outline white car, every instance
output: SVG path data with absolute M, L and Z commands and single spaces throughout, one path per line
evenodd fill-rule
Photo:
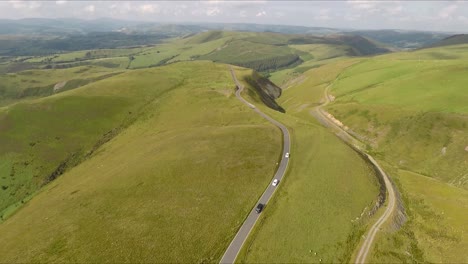
M 279 182 L 279 180 L 278 179 L 274 179 L 273 184 L 272 182 L 272 186 L 277 186 Z
M 285 158 L 289 158 L 290 155 L 288 151 L 285 155 Z

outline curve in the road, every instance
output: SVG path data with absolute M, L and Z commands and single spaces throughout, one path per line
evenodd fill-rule
M 271 186 L 271 181 L 263 194 L 250 212 L 248 216 L 225 252 L 220 262 L 221 263 L 234 263 L 235 260 L 248 236 L 261 214 L 256 214 L 255 207 L 259 202 L 266 205 L 274 193 L 277 187 L 281 185 L 281 181 L 286 171 L 289 159 L 285 157 L 285 154 L 290 152 L 290 135 L 288 129 L 281 123 L 272 118 L 261 111 L 242 97 L 241 93 L 244 87 L 238 80 L 232 67 L 230 69 L 232 77 L 237 87 L 236 96 L 239 100 L 251 108 L 260 115 L 276 126 L 282 131 L 283 137 L 283 149 L 281 161 L 273 179 L 278 179 L 280 183 L 278 186 Z
M 382 177 L 384 181 L 386 189 L 388 193 L 388 204 L 385 211 L 374 224 L 370 229 L 361 247 L 358 252 L 355 263 L 365 263 L 367 257 L 376 235 L 382 226 L 392 215 L 396 208 L 396 194 L 392 184 L 387 175 L 374 158 L 366 153 L 360 149 L 355 145 L 356 139 L 339 126 L 334 123 L 323 111 L 323 107 L 330 103 L 329 89 L 333 83 L 326 87 L 324 96 L 325 102 L 321 105 L 316 108 L 316 112 L 320 115 L 319 119 L 326 121 L 330 125 L 334 127 L 339 130 L 341 134 L 340 138 L 346 141 L 369 160 L 378 171 Z

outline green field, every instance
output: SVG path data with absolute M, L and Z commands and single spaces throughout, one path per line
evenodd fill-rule
M 34 125 L 49 133 L 52 141 L 56 135 L 74 137 L 66 141 L 79 143 L 78 138 L 86 138 L 84 144 L 92 141 L 87 133 L 98 135 L 108 129 L 92 128 L 74 121 L 72 113 L 80 111 L 91 116 L 76 116 L 81 120 L 115 118 L 108 121 L 117 120 L 131 113 L 140 115 L 133 123 L 98 149 L 82 163 L 49 184 L 20 210 L 0 225 L 0 262 L 195 262 L 218 261 L 246 215 L 270 180 L 280 153 L 280 131 L 257 115 L 233 96 L 234 87 L 227 66 L 208 62 L 190 62 L 147 70 L 133 71 L 23 106 L 37 109 L 36 122 L 52 122 L 46 115 L 53 109 L 61 110 L 61 115 L 69 115 L 74 126 L 48 127 L 44 124 Z M 98 109 L 87 107 L 73 108 L 96 100 L 110 103 L 106 105 L 95 104 Z M 51 142 L 43 140 L 34 147 L 47 144 L 52 147 Z M 21 142 L 29 142 L 29 136 L 22 134 Z M 145 102 L 143 108 L 134 109 L 139 101 Z M 19 120 L 12 123 L 12 130 L 20 125 Z
M 468 220 L 465 212 L 468 205 L 466 198 L 466 190 L 468 186 L 467 158 L 468 134 L 468 96 L 465 85 L 468 81 L 465 71 L 468 66 L 465 59 L 468 55 L 467 46 L 460 45 L 391 54 L 363 59 L 359 62 L 345 69 L 331 87 L 331 94 L 337 99 L 326 109 L 347 126 L 350 132 L 368 145 L 368 149 L 380 160 L 384 162 L 389 173 L 398 183 L 408 215 L 408 222 L 398 231 L 389 226 L 377 241 L 370 262 L 467 262 L 463 249 L 467 244 L 466 229 L 464 225 Z M 312 79 L 315 74 L 312 70 L 307 76 Z
M 319 94 L 324 94 L 319 82 L 313 89 L 312 93 L 318 96 L 304 97 L 302 87 L 287 89 L 278 102 L 287 110 L 285 115 L 259 106 L 265 111 L 287 125 L 291 131 L 292 141 L 291 159 L 287 174 L 274 197 L 268 205 L 236 261 L 248 263 L 265 262 L 269 263 L 304 262 L 317 262 L 321 259 L 325 262 L 348 262 L 368 221 L 366 214 L 373 205 L 378 194 L 378 183 L 373 171 L 360 156 L 331 133 L 316 123 L 308 113 L 309 108 L 303 105 L 304 100 L 312 104 L 320 100 Z M 334 69 L 330 68 L 325 76 L 334 77 Z M 249 72 L 238 72 L 238 76 L 245 74 Z M 301 109 L 295 108 L 296 105 L 301 105 Z

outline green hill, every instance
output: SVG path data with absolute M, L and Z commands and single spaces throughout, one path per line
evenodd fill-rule
M 0 75 L 0 106 L 6 105 L 15 102 L 26 99 L 49 96 L 53 94 L 76 88 L 92 82 L 107 78 L 123 72 L 117 69 L 93 66 L 85 66 L 83 67 L 76 67 L 67 69 L 45 70 L 30 70 L 7 74 Z
M 270 180 L 280 154 L 281 140 L 280 131 L 234 97 L 234 86 L 227 66 L 208 62 L 186 62 L 158 68 L 132 71 L 49 97 L 2 108 L 0 134 L 2 149 L 1 168 L 10 181 L 6 191 L 15 190 L 13 196 L 2 191 L 3 197 L 20 197 L 58 176 L 52 172 L 81 160 L 78 166 L 65 169 L 65 173 L 44 187 L 16 213 L 0 224 L 0 262 L 217 262 L 246 215 Z
M 360 156 L 331 132 L 317 123 L 309 113 L 312 107 L 321 101 L 321 97 L 313 95 L 323 95 L 323 82 L 334 79 L 341 68 L 324 66 L 316 69 L 322 78 L 311 78 L 300 87 L 285 90 L 277 101 L 286 110 L 285 114 L 271 110 L 260 104 L 260 99 L 251 98 L 261 109 L 288 126 L 292 140 L 291 156 L 287 174 L 280 184 L 280 188 L 276 191 L 275 196 L 268 204 L 245 244 L 237 260 L 240 263 L 320 263 L 336 263 L 351 262 L 351 256 L 370 220 L 368 213 L 372 210 L 379 192 L 377 179 L 373 171 Z M 249 84 L 251 73 L 247 70 L 237 70 L 238 76 L 244 76 L 244 83 L 251 91 L 256 89 Z
M 0 49 L 10 56 L 4 64 L 0 63 L 0 72 L 11 73 L 31 69 L 68 68 L 91 65 L 109 68 L 134 69 L 158 66 L 180 61 L 201 60 L 208 60 L 236 65 L 251 68 L 261 72 L 272 72 L 284 69 L 299 68 L 300 73 L 315 66 L 315 62 L 319 61 L 322 56 L 320 51 L 311 53 L 296 46 L 311 45 L 319 45 L 338 50 L 333 57 L 370 55 L 389 52 L 389 49 L 360 36 L 354 35 L 338 35 L 316 36 L 300 34 L 286 34 L 262 32 L 207 31 L 195 35 L 189 34 L 179 38 L 169 39 L 162 41 L 162 35 L 132 35 L 121 33 L 91 33 L 77 41 L 73 40 L 78 36 L 70 36 L 66 38 L 56 39 L 40 40 L 39 44 L 29 47 L 31 39 L 19 36 L 0 36 Z M 37 53 L 33 49 L 43 49 L 48 46 L 51 50 Z M 25 56 L 11 57 L 12 54 L 29 55 Z M 141 45 L 137 47 L 121 47 L 121 46 Z M 85 38 L 93 38 L 93 42 L 89 42 Z M 93 51 L 92 46 L 101 48 Z M 125 43 L 130 37 L 132 42 Z M 101 44 L 94 45 L 95 40 Z M 11 48 L 16 51 L 11 54 Z M 38 56 L 44 53 L 48 55 Z
M 358 30 L 356 31 L 350 31 L 349 33 L 354 35 L 358 35 L 369 38 L 394 47 L 402 49 L 408 49 L 419 48 L 427 46 L 437 42 L 447 37 L 449 35 L 446 33 L 437 32 L 421 31 L 416 31 L 394 30 Z
M 454 45 L 467 44 L 468 44 L 468 34 L 457 34 L 459 35 L 454 35 L 443 39 L 439 41 L 428 46 L 426 47 L 438 47 Z
M 468 99 L 465 87 L 468 80 L 465 70 L 468 66 L 466 60 L 468 54 L 466 45 L 455 45 L 409 52 L 397 53 L 363 59 L 342 71 L 336 80 L 332 82 L 331 95 L 336 99 L 327 107 L 327 111 L 344 124 L 350 133 L 368 145 L 368 150 L 384 164 L 386 169 L 402 192 L 404 202 L 408 215 L 408 221 L 397 233 L 391 225 L 381 234 L 369 262 L 398 262 L 402 261 L 435 262 L 467 262 L 466 255 L 463 250 L 468 244 L 466 225 L 461 224 L 468 221 L 466 214 L 459 214 L 468 208 L 468 178 L 466 162 L 468 155 Z M 311 78 L 319 76 L 317 71 L 312 70 L 305 75 Z

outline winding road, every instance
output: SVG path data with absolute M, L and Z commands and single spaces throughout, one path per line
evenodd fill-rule
M 288 129 L 281 123 L 272 118 L 261 111 L 242 97 L 241 93 L 245 87 L 238 81 L 234 71 L 231 66 L 230 70 L 232 77 L 237 87 L 236 96 L 239 100 L 251 108 L 261 116 L 276 126 L 282 131 L 283 137 L 283 148 L 281 161 L 273 179 L 278 179 L 280 183 L 275 187 L 270 182 L 263 194 L 250 212 L 248 216 L 225 252 L 220 262 L 221 263 L 234 263 L 235 260 L 248 236 L 259 218 L 260 214 L 256 213 L 255 208 L 258 203 L 267 204 L 277 188 L 281 185 L 281 181 L 286 171 L 289 159 L 284 156 L 290 152 L 290 135 Z
M 329 89 L 333 83 L 332 83 L 326 87 L 324 93 L 325 102 L 321 105 L 316 107 L 313 114 L 321 123 L 325 123 L 325 125 L 335 130 L 340 138 L 348 143 L 368 159 L 377 170 L 382 177 L 384 181 L 388 196 L 387 197 L 388 204 L 385 211 L 372 226 L 366 235 L 364 240 L 357 254 L 355 261 L 355 263 L 365 263 L 369 252 L 377 233 L 380 229 L 390 218 L 397 208 L 396 203 L 396 194 L 392 184 L 387 175 L 374 158 L 363 151 L 358 146 L 361 142 L 348 133 L 343 129 L 332 121 L 324 112 L 322 108 L 330 103 Z

